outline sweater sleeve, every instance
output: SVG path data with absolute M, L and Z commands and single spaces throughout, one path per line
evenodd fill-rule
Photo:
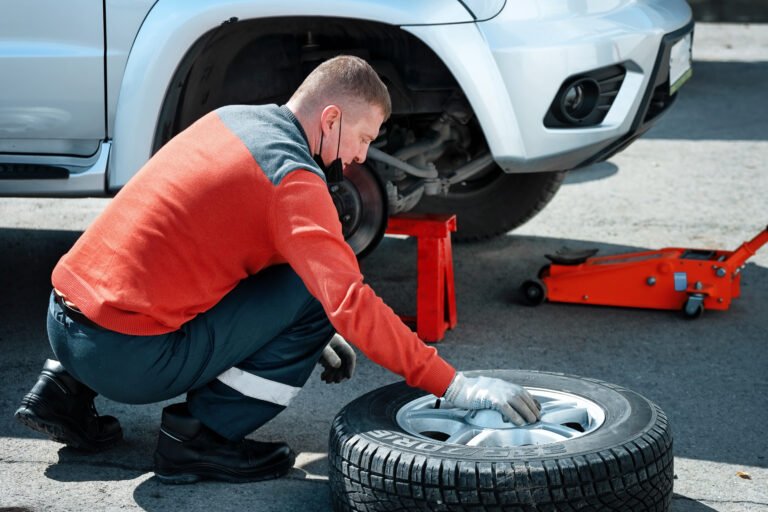
M 420 388 L 442 397 L 456 371 L 437 354 L 436 349 L 423 343 L 375 293 L 363 280 L 355 255 L 343 238 L 337 212 L 323 180 L 312 172 L 299 170 L 291 173 L 276 187 L 270 211 L 270 222 L 274 244 L 277 251 L 299 275 L 312 295 L 318 299 L 337 332 L 357 347 L 374 362 L 404 377 L 409 385 Z

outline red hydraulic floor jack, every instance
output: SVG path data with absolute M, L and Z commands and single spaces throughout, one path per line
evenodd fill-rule
M 529 305 L 539 305 L 545 301 L 674 310 L 680 309 L 687 318 L 699 318 L 706 309 L 727 310 L 733 298 L 739 297 L 741 272 L 746 261 L 768 242 L 768 227 L 754 238 L 733 251 L 674 248 L 599 257 L 592 257 L 597 253 L 596 249 L 545 256 L 552 262 L 540 269 L 538 278 L 525 281 L 521 287 L 524 299 Z

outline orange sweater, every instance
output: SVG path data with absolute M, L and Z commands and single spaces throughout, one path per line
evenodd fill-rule
M 287 108 L 274 106 L 225 107 L 207 115 L 170 141 L 131 179 L 56 266 L 52 278 L 53 284 L 92 321 L 115 332 L 133 335 L 155 335 L 177 330 L 182 324 L 211 308 L 243 279 L 273 264 L 289 263 L 323 307 L 336 331 L 364 352 L 373 361 L 405 377 L 408 383 L 441 397 L 456 371 L 418 338 L 364 282 L 355 255 L 343 239 L 340 222 L 321 171 L 313 163 L 302 127 Z

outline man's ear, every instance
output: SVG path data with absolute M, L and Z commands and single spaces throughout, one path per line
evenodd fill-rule
M 323 131 L 327 136 L 333 128 L 334 124 L 339 120 L 341 112 L 339 107 L 335 105 L 328 105 L 322 110 L 321 115 L 321 127 Z

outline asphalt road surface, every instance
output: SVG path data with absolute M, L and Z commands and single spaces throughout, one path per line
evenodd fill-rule
M 549 207 L 524 228 L 486 244 L 454 246 L 459 324 L 438 346 L 442 355 L 460 369 L 519 368 L 562 372 L 609 381 L 633 389 L 661 405 L 671 419 L 675 442 L 674 512 L 768 511 L 768 246 L 749 261 L 742 275 L 742 294 L 727 312 L 707 311 L 700 320 L 687 321 L 675 312 L 553 304 L 528 309 L 516 300 L 516 288 L 545 262 L 544 255 L 562 248 L 599 248 L 602 254 L 674 246 L 732 250 L 768 225 L 768 111 L 764 92 L 768 79 L 768 25 L 699 25 L 696 32 L 695 73 L 675 106 L 650 133 L 610 161 L 572 173 Z M 337 386 L 322 384 L 317 370 L 291 407 L 255 434 L 256 438 L 288 441 L 299 455 L 295 470 L 279 481 L 244 485 L 213 483 L 174 487 L 162 486 L 152 476 L 152 458 L 162 404 L 127 406 L 98 398 L 100 411 L 120 417 L 127 439 L 118 449 L 88 457 L 46 440 L 16 423 L 12 416 L 22 395 L 32 386 L 45 358 L 51 356 L 44 329 L 50 270 L 108 200 L 0 199 L 0 511 L 14 506 L 22 510 L 299 510 L 330 511 L 326 441 L 333 416 L 351 399 L 399 378 L 362 357 L 355 379 Z M 390 238 L 363 264 L 368 281 L 399 312 L 415 309 L 415 241 Z

